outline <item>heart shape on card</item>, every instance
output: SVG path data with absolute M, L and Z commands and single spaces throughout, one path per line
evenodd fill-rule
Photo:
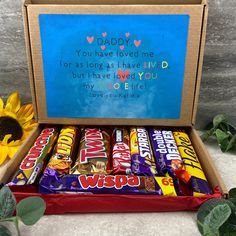
M 136 47 L 139 47 L 141 43 L 141 40 L 134 40 L 134 43 Z
M 86 38 L 89 44 L 91 44 L 93 42 L 94 38 L 94 36 L 89 37 L 88 35 L 87 38 Z
M 131 71 L 127 70 L 123 72 L 122 70 L 118 70 L 117 72 L 119 79 L 123 82 L 127 79 L 130 74 L 130 72 Z
M 108 36 L 107 35 L 107 32 L 103 32 L 102 35 L 104 37 Z
M 128 33 L 127 31 L 125 34 L 126 37 L 129 37 L 130 35 L 129 31 Z
M 124 45 L 121 45 L 120 48 L 122 51 L 124 49 Z
M 105 50 L 106 46 L 104 45 L 102 45 L 101 48 L 103 50 Z

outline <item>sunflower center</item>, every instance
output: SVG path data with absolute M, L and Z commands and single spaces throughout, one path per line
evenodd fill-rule
M 16 119 L 6 116 L 2 116 L 4 117 L 0 117 L 0 138 L 1 142 L 3 140 L 5 135 L 10 134 L 12 135 L 8 142 L 15 141 L 21 139 L 23 132 L 22 128 Z

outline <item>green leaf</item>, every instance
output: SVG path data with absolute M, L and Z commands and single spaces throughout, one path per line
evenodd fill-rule
M 219 228 L 225 223 L 231 214 L 231 208 L 226 204 L 222 204 L 224 205 L 219 205 L 213 208 L 211 212 L 206 216 L 204 221 L 203 232 L 204 234 L 209 232 L 213 232 L 217 234 L 219 232 Z M 205 225 L 208 227 L 204 227 Z
M 9 232 L 8 228 L 2 225 L 0 225 L 0 236 L 11 236 L 12 235 L 10 231 Z
M 203 226 L 206 217 L 216 206 L 221 205 L 227 204 L 231 209 L 233 213 L 234 211 L 235 213 L 236 208 L 233 203 L 227 200 L 222 198 L 223 199 L 213 199 L 209 200 L 203 204 L 202 205 L 199 209 L 197 215 L 197 217 L 198 223 L 197 223 L 199 231 L 203 234 L 203 229 L 202 224 Z
M 9 188 L 10 187 L 3 187 L 0 191 L 0 219 L 2 219 L 7 218 L 12 216 L 15 209 L 16 204 L 16 200 L 14 196 Z
M 203 141 L 204 142 L 211 136 L 214 134 L 215 129 L 213 127 L 212 129 L 205 131 L 201 136 L 201 138 Z
M 225 152 L 228 146 L 229 142 L 228 138 L 229 138 L 230 135 L 224 132 L 219 129 L 217 129 L 216 132 L 215 132 L 218 143 L 223 153 L 224 152 Z
M 226 151 L 230 151 L 229 150 L 236 146 L 236 134 L 232 136 L 227 146 Z
M 216 116 L 215 116 L 213 120 L 213 126 L 214 128 L 218 128 L 218 126 L 222 123 L 227 123 L 227 120 L 225 116 L 226 115 L 220 114 Z
M 36 223 L 43 215 L 45 211 L 46 207 L 46 205 L 43 199 L 39 197 L 29 197 L 25 199 L 24 199 L 17 204 L 16 209 L 16 214 L 21 220 L 25 225 L 32 225 Z
M 236 225 L 225 223 L 225 224 L 221 226 L 220 231 L 220 236 L 235 236 L 236 234 Z
M 236 200 L 236 188 L 232 188 L 231 190 L 230 188 L 229 194 L 229 198 L 235 198 Z

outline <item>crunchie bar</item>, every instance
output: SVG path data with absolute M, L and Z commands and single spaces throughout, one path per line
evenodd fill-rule
M 58 129 L 56 128 L 46 128 L 44 129 L 43 129 L 39 136 L 36 140 L 34 144 L 29 151 L 21 163 L 19 168 L 10 183 L 6 184 L 10 186 L 14 185 L 18 185 L 33 184 L 43 168 L 45 163 L 49 157 L 50 154 L 56 141 L 58 134 Z

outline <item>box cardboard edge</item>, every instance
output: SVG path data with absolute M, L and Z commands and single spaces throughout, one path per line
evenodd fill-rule
M 23 16 L 24 29 L 25 41 L 26 53 L 27 57 L 28 71 L 29 80 L 30 84 L 30 88 L 32 97 L 32 101 L 34 110 L 34 114 L 35 120 L 38 120 L 38 114 L 36 97 L 35 92 L 35 88 L 34 79 L 32 58 L 31 49 L 30 37 L 29 30 L 28 20 L 27 7 L 31 2 L 30 0 L 25 0 L 25 1 L 22 8 Z
M 202 36 L 201 38 L 199 54 L 199 58 L 197 74 L 196 81 L 195 93 L 193 105 L 192 124 L 194 125 L 196 121 L 197 110 L 198 106 L 200 91 L 201 82 L 202 78 L 202 73 L 204 57 L 204 53 L 206 38 L 207 23 L 208 13 L 208 6 L 206 0 L 204 0 L 205 3 L 204 8 L 203 19 L 203 23 L 201 35 Z

